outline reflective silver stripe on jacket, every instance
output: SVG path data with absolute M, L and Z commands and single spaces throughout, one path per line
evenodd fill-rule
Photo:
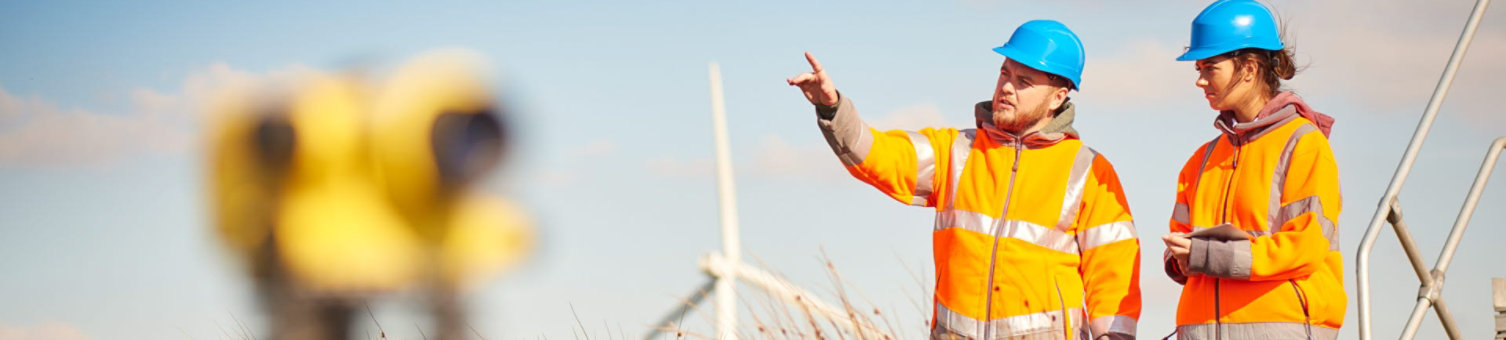
M 936 160 L 933 147 L 928 138 L 924 135 L 916 132 L 906 131 L 910 141 L 915 151 L 915 156 L 917 167 L 915 186 L 912 191 L 913 198 L 910 204 L 914 206 L 925 206 L 930 204 L 930 198 L 933 192 L 935 165 Z
M 1119 221 L 1102 224 L 1077 231 L 1077 237 L 1081 251 L 1085 251 L 1099 246 L 1136 238 L 1136 233 L 1132 221 Z
M 947 203 L 944 209 L 950 210 L 955 207 L 957 184 L 960 181 L 962 173 L 966 166 L 976 135 L 976 129 L 959 130 L 950 150 L 951 155 L 950 160 L 949 178 L 946 190 L 948 195 Z
M 1041 312 L 995 319 L 985 323 L 955 312 L 938 302 L 936 306 L 936 326 L 932 330 L 932 338 L 944 338 L 951 337 L 967 339 L 980 339 L 985 332 L 985 327 L 992 328 L 990 332 L 995 339 L 1013 339 L 1017 337 L 1037 338 L 1034 336 L 1043 336 L 1047 339 L 1063 339 L 1069 323 L 1078 335 L 1073 338 L 1083 339 L 1087 338 L 1087 329 L 1083 323 L 1085 315 L 1081 308 L 1073 308 Z
M 1075 221 L 1080 208 L 1089 171 L 1097 155 L 1095 151 L 1086 146 L 1080 146 L 1072 167 L 1069 173 L 1068 180 L 1064 191 L 1062 208 L 1057 227 L 1061 230 L 1069 230 Z
M 1274 170 L 1269 201 L 1269 228 L 1273 231 L 1279 231 L 1284 224 L 1294 218 L 1308 212 L 1314 212 L 1314 218 L 1319 224 L 1322 229 L 1322 234 L 1329 241 L 1331 251 L 1339 251 L 1339 246 L 1338 232 L 1332 220 L 1330 220 L 1322 209 L 1321 199 L 1315 195 L 1303 198 L 1284 205 L 1282 204 L 1284 187 L 1290 167 L 1292 157 L 1299 140 L 1306 135 L 1318 130 L 1313 124 L 1303 124 L 1294 130 L 1284 147 L 1282 154 Z
M 1286 222 L 1308 212 L 1314 213 L 1314 218 L 1319 224 L 1323 236 L 1329 241 L 1330 247 L 1330 251 L 1339 251 L 1338 231 L 1332 221 L 1325 216 L 1322 203 L 1320 196 L 1314 195 L 1290 203 L 1283 206 L 1279 209 L 1272 222 L 1273 226 L 1278 228 Z
M 1221 330 L 1219 324 L 1213 323 L 1177 326 L 1178 340 L 1216 340 L 1221 333 L 1223 339 L 1308 339 L 1308 326 L 1298 322 L 1256 322 L 1254 323 L 1222 323 Z M 1312 339 L 1325 340 L 1337 339 L 1339 330 L 1313 324 L 1311 328 Z
M 961 209 L 952 209 L 938 212 L 936 216 L 935 231 L 951 228 L 959 228 L 988 235 L 997 235 L 1021 240 L 1054 250 L 1072 254 L 1079 254 L 1079 249 L 1075 237 L 1065 231 L 1025 221 L 1015 220 L 995 219 L 985 214 Z
M 1172 215 L 1172 220 L 1185 225 L 1191 225 L 1189 218 L 1189 207 L 1186 203 L 1179 202 L 1175 203 Z
M 1131 317 L 1122 315 L 1110 315 L 1092 319 L 1088 324 L 1091 334 L 1096 334 L 1101 335 L 1111 333 L 1118 333 L 1135 337 L 1137 320 Z
M 1200 184 L 1203 172 L 1211 155 L 1216 148 L 1218 141 L 1224 137 L 1221 135 L 1206 144 L 1201 161 L 1200 161 L 1194 180 L 1184 192 L 1186 195 L 1193 196 L 1197 195 L 1197 188 Z M 1188 204 L 1194 201 L 1194 197 L 1186 197 L 1187 203 L 1177 202 L 1174 206 L 1172 217 L 1176 221 L 1191 226 Z

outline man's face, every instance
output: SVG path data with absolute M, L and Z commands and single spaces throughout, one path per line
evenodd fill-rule
M 1001 68 L 992 103 L 992 118 L 994 125 L 1006 131 L 1018 134 L 1032 127 L 1060 106 L 1065 99 L 1067 89 L 1053 85 L 1049 74 L 1007 59 Z

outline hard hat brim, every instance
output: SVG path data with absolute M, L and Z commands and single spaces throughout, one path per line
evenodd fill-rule
M 1072 90 L 1080 91 L 1080 79 L 1067 75 L 1067 70 L 1058 68 L 1041 61 L 1031 62 L 1030 56 L 1022 51 L 1018 51 L 1007 44 L 1006 45 L 993 48 L 993 51 L 1009 59 L 1031 68 L 1068 79 Z
M 1233 51 L 1249 48 L 1261 49 L 1275 51 L 1283 50 L 1284 46 L 1280 41 L 1268 42 L 1255 42 L 1257 43 L 1243 42 L 1222 46 L 1212 46 L 1193 48 L 1176 58 L 1177 61 L 1194 61 L 1208 58 Z
M 1226 52 L 1228 51 L 1221 51 L 1210 49 L 1191 49 L 1176 58 L 1177 61 L 1195 61 L 1215 56 Z

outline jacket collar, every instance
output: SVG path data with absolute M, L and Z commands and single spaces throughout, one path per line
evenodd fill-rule
M 1240 123 L 1236 121 L 1234 112 L 1229 110 L 1221 111 L 1213 124 L 1236 145 L 1242 145 L 1255 140 L 1298 116 L 1294 107 L 1287 106 L 1271 112 L 1265 112 L 1264 108 L 1262 113 L 1250 122 Z
M 1061 112 L 1056 115 L 1053 120 L 1040 130 L 1028 133 L 1022 136 L 1007 132 L 995 126 L 992 122 L 992 101 L 984 101 L 975 105 L 975 117 L 978 129 L 996 143 L 1031 149 L 1047 147 L 1068 139 L 1079 139 L 1079 134 L 1072 125 L 1075 118 L 1075 105 L 1070 102 L 1064 103 Z
M 1282 92 L 1273 97 L 1251 122 L 1240 123 L 1235 120 L 1235 113 L 1230 110 L 1220 111 L 1214 122 L 1214 126 L 1231 139 L 1237 146 L 1253 141 L 1299 116 L 1306 118 L 1318 127 L 1327 136 L 1334 121 L 1332 117 L 1312 110 L 1302 99 L 1291 92 Z

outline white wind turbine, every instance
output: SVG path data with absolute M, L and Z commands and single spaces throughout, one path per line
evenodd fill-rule
M 716 174 L 723 249 L 720 253 L 712 251 L 699 261 L 700 269 L 707 274 L 710 280 L 698 288 L 685 303 L 656 324 L 644 338 L 650 340 L 670 329 L 681 327 L 678 323 L 687 312 L 703 300 L 709 288 L 717 294 L 715 303 L 717 339 L 728 340 L 738 339 L 737 330 L 736 295 L 734 280 L 739 280 L 780 299 L 789 304 L 800 306 L 817 316 L 830 320 L 861 338 L 893 339 L 893 337 L 861 318 L 851 315 L 851 311 L 834 307 L 820 300 L 808 292 L 770 273 L 742 261 L 738 227 L 732 166 L 727 128 L 720 70 L 716 63 L 710 63 L 709 68 L 710 86 L 716 156 Z

